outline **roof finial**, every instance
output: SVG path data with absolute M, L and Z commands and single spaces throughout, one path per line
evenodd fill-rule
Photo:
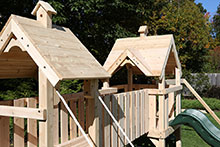
M 37 21 L 41 22 L 42 23 L 44 27 L 51 28 L 52 28 L 52 14 L 57 14 L 57 13 L 52 6 L 48 3 L 40 0 L 37 4 L 33 10 L 31 14 L 37 16 Z
M 147 36 L 148 30 L 148 28 L 145 24 L 144 26 L 140 26 L 138 32 L 140 33 L 140 37 L 142 37 Z

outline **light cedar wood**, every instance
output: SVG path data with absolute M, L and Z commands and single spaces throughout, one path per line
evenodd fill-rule
M 24 145 L 24 118 L 16 118 L 15 116 L 14 121 L 14 146 L 17 147 L 23 147 Z M 18 108 L 19 107 L 24 107 L 24 99 L 17 99 L 19 100 L 14 100 L 14 106 Z M 10 112 L 8 109 L 6 112 Z M 1 112 L 3 111 L 4 113 L 3 109 Z M 3 106 L 6 107 L 8 106 Z M 2 105 L 1 107 L 3 107 Z M 14 112 L 16 112 L 15 110 Z M 22 114 L 21 112 L 20 114 Z M 29 114 L 31 114 L 30 112 Z M 13 115 L 13 112 L 12 113 Z
M 33 119 L 27 119 L 27 131 L 28 135 L 27 146 L 30 147 L 37 147 L 38 143 L 37 128 L 37 120 Z M 27 107 L 30 108 L 36 108 L 37 104 L 37 100 L 34 98 L 27 98 Z
M 54 115 L 53 111 L 54 101 L 54 89 L 52 85 L 46 76 L 42 70 L 39 69 L 39 109 L 46 109 L 47 111 L 47 117 L 46 121 L 39 121 L 39 146 L 43 146 L 52 147 L 54 146 L 53 137 L 53 121 Z

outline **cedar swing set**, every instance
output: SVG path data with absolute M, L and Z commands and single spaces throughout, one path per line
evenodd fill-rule
M 51 5 L 43 1 L 39 1 L 31 13 L 36 16 L 36 20 L 15 15 L 11 15 L 0 34 L 0 79 L 25 78 L 34 78 L 38 79 L 39 89 L 39 97 L 23 98 L 11 100 L 0 101 L 0 143 L 2 147 L 22 147 L 26 146 L 31 147 L 87 147 L 91 146 L 102 147 L 111 147 L 134 146 L 133 141 L 141 136 L 146 135 L 155 146 L 162 147 L 166 147 L 166 138 L 175 133 L 176 138 L 175 143 L 177 147 L 181 147 L 181 136 L 180 125 L 170 125 L 170 122 L 176 118 L 181 112 L 181 92 L 183 83 L 196 97 L 220 125 L 220 120 L 215 114 L 185 79 L 181 79 L 181 66 L 176 49 L 173 35 L 167 35 L 147 36 L 147 26 L 141 26 L 138 31 L 140 36 L 136 37 L 117 39 L 103 66 L 102 67 L 99 63 L 79 40 L 68 28 L 52 24 L 52 17 L 56 12 Z M 77 79 L 84 80 L 83 85 L 83 92 L 62 95 L 59 93 L 60 81 Z M 110 85 L 109 81 L 112 75 L 116 74 L 124 66 L 127 70 L 127 84 L 121 85 Z M 147 82 L 143 84 L 134 84 L 134 75 L 142 75 L 148 77 L 153 77 L 157 80 L 149 85 Z M 13 128 L 11 131 L 9 126 L 11 117 L 13 120 Z M 103 83 L 102 88 L 99 90 L 99 81 Z M 12 132 L 13 140 L 9 139 Z M 175 77 L 172 79 L 166 79 L 166 77 Z M 25 126 L 25 120 L 28 120 Z

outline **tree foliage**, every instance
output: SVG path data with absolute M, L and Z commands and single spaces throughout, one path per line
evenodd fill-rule
M 158 27 L 157 34 L 173 34 L 175 39 L 176 46 L 179 53 L 179 57 L 183 67 L 184 68 L 193 72 L 197 72 L 201 71 L 203 66 L 206 61 L 205 56 L 209 53 L 207 47 L 210 35 L 210 25 L 208 22 L 208 20 L 201 11 L 201 8 L 197 7 L 197 6 L 193 1 L 187 0 L 177 1 L 170 3 L 162 11 L 163 15 L 158 22 Z
M 140 25 L 146 24 L 149 29 L 149 35 L 174 34 L 176 44 L 180 57 L 181 63 L 185 69 L 195 71 L 200 71 L 205 61 L 204 57 L 207 53 L 206 44 L 207 46 L 210 32 L 208 23 L 207 22 L 207 18 L 204 17 L 205 11 L 201 4 L 196 5 L 193 0 L 172 1 L 166 0 L 106 0 L 48 0 L 44 0 L 49 2 L 55 9 L 59 13 L 53 17 L 53 23 L 70 28 L 72 31 L 97 59 L 102 65 L 107 57 L 116 39 L 120 38 L 137 36 L 138 32 L 137 31 Z M 2 28 L 11 13 L 27 17 L 32 17 L 31 12 L 38 0 L 29 1 L 31 0 L 8 0 L 0 3 L 0 27 Z M 72 80 L 74 81 L 66 81 L 60 84 L 62 93 L 76 92 L 81 90 L 82 86 L 82 81 Z M 2 81 L 2 85 L 7 84 L 7 81 Z M 115 79 L 120 80 L 120 76 Z M 23 96 L 20 93 L 16 95 Z
M 217 9 L 217 11 L 213 18 L 213 26 L 215 34 L 215 36 L 219 41 L 220 39 L 220 2 L 219 5 Z

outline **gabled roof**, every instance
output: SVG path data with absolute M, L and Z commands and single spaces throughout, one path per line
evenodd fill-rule
M 5 50 L 7 46 L 14 37 L 17 41 L 17 44 L 25 50 L 37 65 L 44 73 L 51 82 L 54 87 L 59 80 L 72 79 L 92 79 L 109 78 L 110 76 L 86 48 L 72 32 L 67 28 L 62 27 L 58 26 L 53 26 L 53 28 L 47 28 L 43 27 L 41 23 L 35 20 L 22 17 L 14 15 L 11 15 L 8 21 L 2 30 L 0 34 L 0 59 L 1 57 L 1 53 Z
M 173 69 L 173 68 L 177 67 L 181 70 L 181 65 L 178 57 L 174 41 L 173 35 L 159 35 L 155 36 L 145 36 L 129 38 L 117 39 L 105 63 L 104 64 L 104 68 L 111 74 L 113 74 L 123 63 L 127 58 L 143 73 L 147 76 L 158 76 L 162 77 L 165 70 L 169 63 L 169 69 L 166 69 L 168 71 Z

